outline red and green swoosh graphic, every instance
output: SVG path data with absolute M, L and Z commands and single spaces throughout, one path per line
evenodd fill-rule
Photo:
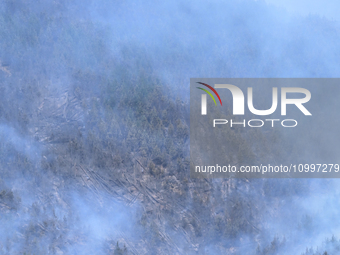
M 222 102 L 220 97 L 219 95 L 214 88 L 207 84 L 200 82 L 196 82 L 207 87 L 212 91 L 213 91 L 218 98 L 220 102 L 220 103 L 222 107 Z M 197 87 L 197 88 L 202 90 L 206 92 L 206 93 L 210 95 L 213 100 L 216 106 L 217 104 L 215 98 L 213 96 L 210 91 L 207 90 L 203 88 Z

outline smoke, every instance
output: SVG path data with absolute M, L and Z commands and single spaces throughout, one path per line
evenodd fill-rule
M 0 137 L 1 143 L 0 176 L 0 251 L 5 254 L 35 253 L 40 254 L 103 254 L 112 253 L 118 241 L 127 245 L 132 253 L 145 254 L 162 242 L 173 245 L 174 250 L 162 248 L 163 253 L 176 251 L 184 254 L 198 251 L 204 254 L 254 254 L 258 244 L 263 254 L 298 254 L 338 232 L 339 227 L 336 221 L 338 210 L 338 180 L 252 180 L 248 182 L 226 180 L 200 184 L 184 178 L 160 179 L 136 176 L 133 169 L 137 155 L 145 153 L 147 144 L 142 144 L 143 133 L 150 132 L 150 144 L 156 144 L 159 151 L 170 150 L 172 143 L 160 140 L 161 134 L 143 129 L 137 116 L 146 113 L 138 110 L 142 99 L 133 97 L 134 93 L 145 96 L 153 83 L 160 87 L 159 105 L 163 95 L 180 99 L 176 103 L 184 117 L 175 127 L 184 129 L 188 115 L 189 79 L 195 77 L 338 77 L 340 72 L 339 25 L 328 12 L 312 12 L 308 17 L 278 8 L 263 1 L 149 1 L 54 1 L 4 0 L 0 7 Z M 325 141 L 333 155 L 337 155 L 336 120 L 328 133 L 317 127 L 311 129 L 312 137 L 322 137 L 299 140 L 300 144 L 315 145 L 317 139 Z M 165 197 L 180 197 L 181 202 L 150 208 L 148 194 L 151 201 L 158 201 Z M 164 187 L 165 183 L 170 186 L 173 193 L 159 192 L 158 196 L 150 196 Z M 229 219 L 238 219 L 238 215 L 242 216 L 237 229 L 232 229 Z M 337 102 L 324 97 L 322 102 L 335 104 L 332 115 L 336 116 Z M 181 144 L 184 153 L 173 150 L 175 155 L 189 155 L 185 145 Z M 127 177 L 134 176 L 134 184 L 126 188 Z M 129 143 L 141 149 L 132 152 L 127 150 Z M 159 173 L 166 168 L 166 163 L 159 160 Z M 138 168 L 147 168 L 140 159 Z M 157 162 L 157 156 L 144 157 Z M 175 163 L 184 168 L 185 160 Z M 317 155 L 321 161 L 327 156 Z M 252 225 L 246 221 L 253 217 Z M 141 136 L 132 138 L 134 132 Z M 149 181 L 152 188 L 144 186 Z M 319 154 L 316 149 L 309 152 Z
M 322 4 L 318 1 L 308 1 L 310 2 L 302 1 L 280 1 L 266 0 L 267 3 L 276 7 L 287 10 L 288 12 L 298 16 L 300 16 L 317 15 L 321 17 L 325 17 L 326 19 L 340 21 L 338 20 L 338 16 L 337 14 L 339 6 L 338 5 L 336 1 L 330 0 L 326 1 Z

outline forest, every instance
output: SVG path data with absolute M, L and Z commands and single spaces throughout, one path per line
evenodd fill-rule
M 260 179 L 230 178 L 202 179 L 190 177 L 190 119 L 189 84 L 192 77 L 286 77 L 331 78 L 338 77 L 340 72 L 339 23 L 317 15 L 295 16 L 260 1 L 249 0 L 224 2 L 182 1 L 155 3 L 148 1 L 66 1 L 1 0 L 0 8 L 0 254 L 245 254 L 268 255 L 274 254 L 329 255 L 339 254 L 339 183 L 337 179 Z M 231 163 L 248 164 L 268 157 L 288 161 L 300 157 L 307 160 L 315 155 L 299 151 L 299 144 L 308 142 L 319 159 L 327 159 L 328 151 L 338 155 L 339 147 L 332 133 L 323 132 L 316 126 L 308 130 L 310 141 L 294 139 L 290 140 L 278 129 L 265 130 L 227 129 L 223 133 L 228 137 L 227 152 Z M 322 139 L 331 143 L 324 149 Z M 337 105 L 336 98 L 327 103 Z

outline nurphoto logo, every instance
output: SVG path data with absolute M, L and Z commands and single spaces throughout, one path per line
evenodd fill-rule
M 280 99 L 281 107 L 281 116 L 287 116 L 287 105 L 295 105 L 304 115 L 308 116 L 312 115 L 304 105 L 311 100 L 311 92 L 305 88 L 295 87 L 281 87 L 280 93 L 281 95 Z M 210 89 L 217 97 L 222 108 L 222 101 L 219 94 L 215 89 L 227 89 L 231 92 L 233 101 L 232 110 L 233 115 L 245 115 L 245 97 L 243 91 L 237 86 L 230 84 L 214 84 L 214 87 L 208 84 L 201 82 L 196 82 Z M 280 122 L 283 127 L 295 127 L 299 123 L 294 119 L 264 119 L 266 120 L 258 119 L 251 119 L 247 121 L 245 119 L 239 123 L 232 120 L 222 119 L 213 119 L 213 128 L 217 125 L 224 125 L 229 123 L 231 127 L 237 125 L 253 127 L 261 127 L 265 125 L 265 122 L 271 123 L 271 127 L 275 127 L 275 122 Z M 270 109 L 255 109 L 253 102 L 253 87 L 247 87 L 247 105 L 250 112 L 255 115 L 262 116 L 266 116 L 275 113 L 278 107 L 279 96 L 278 96 L 278 87 L 272 87 L 272 97 L 271 99 L 272 103 Z M 216 100 L 210 91 L 200 87 L 196 88 L 208 93 L 201 94 L 201 115 L 207 115 L 207 98 L 207 94 L 210 96 L 217 107 Z M 287 95 L 295 93 L 303 95 L 303 98 L 288 98 Z

